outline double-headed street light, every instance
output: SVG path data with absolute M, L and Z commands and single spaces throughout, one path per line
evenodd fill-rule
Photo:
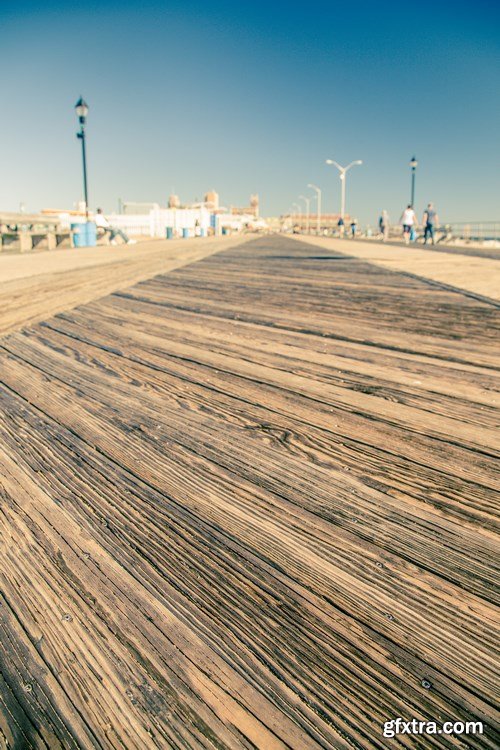
M 86 219 L 88 222 L 88 195 L 87 178 L 86 155 L 85 132 L 85 125 L 89 107 L 81 97 L 75 105 L 75 111 L 78 117 L 80 126 L 80 132 L 77 133 L 77 138 L 81 139 L 82 145 L 83 176 L 84 192 Z
M 339 170 L 341 183 L 341 218 L 344 219 L 345 211 L 345 190 L 346 174 L 348 170 L 352 167 L 356 165 L 362 165 L 362 160 L 357 160 L 352 162 L 345 167 L 343 167 L 333 160 L 327 159 L 325 164 L 335 166 Z
M 415 195 L 415 184 L 416 170 L 418 165 L 418 161 L 417 161 L 415 156 L 413 156 L 410 162 L 411 172 L 411 206 L 414 207 Z
M 310 203 L 311 199 L 312 198 L 301 195 L 298 197 L 303 200 L 305 200 L 304 201 L 306 205 L 306 231 L 307 235 L 309 233 L 310 225 Z
M 320 188 L 313 184 L 308 184 L 308 187 L 316 191 L 317 197 L 317 233 L 320 234 L 321 228 L 321 202 L 322 192 Z

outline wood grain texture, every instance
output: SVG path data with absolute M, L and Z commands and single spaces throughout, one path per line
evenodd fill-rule
M 246 237 L 223 237 L 195 238 L 180 240 L 146 240 L 133 245 L 103 246 L 62 249 L 24 254 L 0 254 L 0 336 L 79 305 L 86 303 L 154 276 L 197 261 L 221 249 L 240 244 Z
M 0 748 L 135 748 L 301 750 L 401 747 L 498 747 L 498 463 L 497 414 L 499 313 L 496 307 L 362 261 L 285 238 L 273 237 L 254 240 L 50 318 L 0 341 L 1 390 L 0 639 Z M 393 719 L 485 721 L 485 735 L 383 738 L 382 722 Z

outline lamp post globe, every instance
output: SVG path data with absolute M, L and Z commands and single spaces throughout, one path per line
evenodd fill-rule
M 87 116 L 89 107 L 82 97 L 80 97 L 75 106 L 75 111 L 78 117 L 81 124 L 84 124 Z
M 79 121 L 80 126 L 80 130 L 77 134 L 77 138 L 81 139 L 82 145 L 82 154 L 83 176 L 84 197 L 85 205 L 86 220 L 88 223 L 88 193 L 87 174 L 86 151 L 86 143 L 85 124 L 89 108 L 86 102 L 80 97 L 75 106 L 75 111 Z

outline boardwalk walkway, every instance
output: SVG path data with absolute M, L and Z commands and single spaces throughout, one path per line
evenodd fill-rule
M 49 316 L 100 297 L 160 273 L 164 273 L 206 257 L 226 247 L 238 245 L 244 238 L 214 238 L 165 241 L 153 240 L 130 246 L 124 244 L 113 247 L 102 247 L 70 249 L 21 254 L 0 255 L 0 336 L 30 323 L 45 319 Z
M 498 455 L 495 404 L 499 360 L 494 347 L 500 319 L 496 306 L 338 252 L 283 237 L 256 239 L 59 314 L 0 339 L 0 491 L 0 747 L 5 748 L 325 750 L 340 748 L 497 748 L 497 551 L 498 499 L 494 463 Z M 485 736 L 382 737 L 382 723 L 395 717 L 486 722 Z
M 342 240 L 309 236 L 297 239 L 325 249 L 330 248 L 388 269 L 418 276 L 436 282 L 437 286 L 459 289 L 479 298 L 484 297 L 495 300 L 500 305 L 500 252 L 495 258 L 490 254 L 481 256 L 472 252 L 456 253 L 450 254 L 449 248 L 436 246 L 395 246 L 394 244 L 346 239 Z

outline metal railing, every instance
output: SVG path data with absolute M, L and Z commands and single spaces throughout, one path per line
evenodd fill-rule
M 454 238 L 475 241 L 485 241 L 489 240 L 496 241 L 500 241 L 500 221 L 481 221 L 477 222 L 453 222 L 445 224 Z
M 500 242 L 500 222 L 488 221 L 482 222 L 462 222 L 444 223 L 435 228 L 435 233 L 436 241 L 446 243 L 451 243 L 456 240 L 475 242 Z M 391 225 L 389 231 L 389 238 L 395 238 L 401 235 L 403 228 L 399 225 Z M 416 228 L 416 238 L 422 241 L 424 233 L 424 229 L 421 225 Z M 377 230 L 372 230 L 371 235 L 377 237 Z

